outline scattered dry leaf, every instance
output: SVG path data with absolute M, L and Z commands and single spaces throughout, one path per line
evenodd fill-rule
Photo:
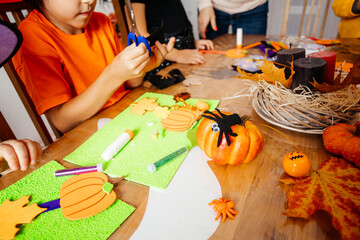
M 182 92 L 184 93 L 179 93 L 175 95 L 174 96 L 173 100 L 177 102 L 180 101 L 185 100 L 190 98 L 190 93 L 186 92 Z
M 351 84 L 360 84 L 360 57 L 358 57 L 353 64 L 353 66 L 348 74 L 345 79 L 341 82 L 341 71 L 334 80 L 334 84 L 329 84 L 325 82 L 321 84 L 320 84 L 314 80 L 313 86 L 317 89 L 322 92 L 327 92 L 325 93 L 333 92 L 337 91 Z
M 286 192 L 289 208 L 283 213 L 289 217 L 298 217 L 306 219 L 310 217 L 315 212 L 320 209 L 327 211 L 332 217 L 331 221 L 333 225 L 341 234 L 344 240 L 351 239 L 360 239 L 360 217 L 359 213 L 360 209 L 360 170 L 343 159 L 332 157 L 323 162 L 319 169 L 315 171 L 309 176 L 301 178 L 290 178 L 279 180 L 288 185 L 296 185 Z
M 238 65 L 237 70 L 241 76 L 237 76 L 237 78 L 254 80 L 255 81 L 259 81 L 257 80 L 262 79 L 267 82 L 272 83 L 278 82 L 282 84 L 285 88 L 290 88 L 292 80 L 292 78 L 295 72 L 293 69 L 293 62 L 289 63 L 291 64 L 290 70 L 291 68 L 291 73 L 290 77 L 286 80 L 285 73 L 285 68 L 281 68 L 281 69 L 275 66 L 274 63 L 269 61 L 265 58 L 263 65 L 257 67 L 263 72 L 260 74 L 257 73 L 255 74 L 248 73 L 242 70 L 241 70 L 239 66 Z
M 25 206 L 29 201 L 30 194 L 29 196 L 25 196 L 15 201 L 11 201 L 7 198 L 0 206 L 0 239 L 13 239 L 18 231 L 19 229 L 15 227 L 17 224 L 30 223 L 37 215 L 46 210 L 45 208 L 41 208 L 35 203 L 28 206 Z

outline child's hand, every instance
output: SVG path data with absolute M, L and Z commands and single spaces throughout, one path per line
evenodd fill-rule
M 188 64 L 202 64 L 206 62 L 206 61 L 203 55 L 196 49 L 186 49 L 180 50 L 174 49 L 172 53 L 171 54 L 174 59 L 177 63 Z
M 150 71 L 159 66 L 164 60 L 167 54 L 171 51 L 172 51 L 175 41 L 175 39 L 173 36 L 169 41 L 167 45 L 161 43 L 157 41 L 155 42 L 155 46 L 152 47 L 153 54 L 149 63 L 146 67 L 146 72 Z
M 207 50 L 212 50 L 214 49 L 214 45 L 212 41 L 210 40 L 195 40 L 195 45 L 196 49 Z
M 107 70 L 110 71 L 111 75 L 116 82 L 114 83 L 118 87 L 126 81 L 130 79 L 138 78 L 144 76 L 145 72 L 145 68 L 147 64 L 148 64 L 150 60 L 149 53 L 144 43 L 142 43 L 137 46 L 133 43 L 116 56 L 112 63 L 109 65 Z M 119 77 L 122 81 L 118 81 Z
M 40 156 L 42 152 L 42 148 L 38 142 L 33 141 L 26 139 L 21 140 L 8 140 L 0 143 L 0 161 L 5 160 L 8 164 L 11 170 L 18 170 L 19 168 L 24 171 L 28 168 L 29 164 L 34 165 L 38 159 L 39 160 Z

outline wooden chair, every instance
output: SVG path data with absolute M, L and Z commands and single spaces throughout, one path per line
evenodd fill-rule
M 318 38 L 322 38 L 324 31 L 325 27 L 331 0 L 310 0 L 310 7 L 308 15 L 307 14 L 306 15 L 308 4 L 308 0 L 304 0 L 303 8 L 302 13 L 299 29 L 298 35 L 299 37 L 303 34 L 303 30 L 305 19 L 307 15 L 307 19 L 306 29 L 304 35 L 307 36 L 315 37 L 318 29 L 322 9 L 324 9 L 323 17 L 321 25 L 320 33 Z M 283 15 L 281 31 L 280 35 L 285 37 L 287 30 L 288 22 L 290 11 L 291 4 L 291 0 L 285 0 L 284 12 Z M 315 18 L 313 21 L 313 14 L 316 9 Z M 311 25 L 312 27 L 312 33 L 310 34 Z
M 41 117 L 37 112 L 33 103 L 23 83 L 15 70 L 14 66 L 11 60 L 6 64 L 5 63 L 4 68 L 11 81 L 21 100 L 35 127 L 45 145 L 48 145 L 53 142 L 52 138 L 49 131 Z M 23 11 L 29 13 L 31 8 L 23 2 L 15 2 L 13 3 L 6 3 L 0 4 L 0 18 L 4 21 L 10 23 L 9 15 L 12 15 L 17 25 L 19 25 L 22 20 L 27 16 L 23 14 Z M 60 138 L 62 135 L 52 124 L 50 120 L 48 119 L 50 126 L 56 137 L 56 138 Z
M 125 47 L 128 46 L 127 39 L 127 38 L 129 31 L 125 13 L 124 8 L 125 4 L 124 0 L 112 0 L 113 5 L 119 28 L 120 33 L 122 42 Z

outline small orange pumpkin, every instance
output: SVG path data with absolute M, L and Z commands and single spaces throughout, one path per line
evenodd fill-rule
M 67 219 L 72 220 L 77 220 L 89 217 L 99 213 L 106 209 L 114 203 L 116 199 L 116 195 L 114 191 L 111 190 L 108 194 L 103 189 L 104 184 L 110 184 L 106 175 L 100 172 L 93 172 L 91 173 L 81 174 L 70 178 L 62 184 L 60 191 L 60 205 L 62 209 L 64 215 Z
M 309 171 L 311 167 L 311 164 L 307 156 L 301 152 L 297 151 L 296 151 L 288 153 L 284 158 L 283 161 L 283 168 L 287 174 L 288 174 L 293 177 L 301 177 L 306 175 Z
M 232 134 L 238 136 L 229 136 L 230 144 L 227 142 L 225 134 L 221 139 L 218 146 L 219 135 L 221 131 L 218 129 L 214 131 L 214 125 L 215 121 L 207 118 L 203 118 L 197 130 L 197 142 L 199 147 L 205 152 L 208 157 L 213 159 L 215 163 L 222 165 L 225 164 L 235 165 L 252 161 L 262 149 L 264 141 L 264 138 L 256 126 L 250 122 L 238 116 L 241 119 L 239 124 L 231 125 Z M 223 118 L 236 115 L 227 112 L 214 111 L 211 113 Z M 209 111 L 204 113 L 210 113 Z
M 164 128 L 171 131 L 178 132 L 182 132 L 190 128 L 197 119 L 199 116 L 199 111 L 195 111 L 187 108 L 181 108 L 171 111 L 171 112 L 168 117 L 161 120 L 161 123 Z

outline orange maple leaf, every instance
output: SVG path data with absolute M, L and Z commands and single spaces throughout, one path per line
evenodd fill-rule
M 306 219 L 310 217 L 315 212 L 320 209 L 327 211 L 332 217 L 331 221 L 334 228 L 338 230 L 344 240 L 351 239 L 360 239 L 360 170 L 343 159 L 334 157 L 331 157 L 324 161 L 318 170 L 313 172 L 310 176 L 296 179 L 290 178 L 279 180 L 288 185 L 296 184 L 293 188 L 287 191 L 286 195 L 289 207 L 284 213 L 287 217 L 298 217 Z
M 285 73 L 285 68 L 279 68 L 274 65 L 274 63 L 269 61 L 265 58 L 263 65 L 257 67 L 263 72 L 260 74 L 257 73 L 255 74 L 248 73 L 242 70 L 241 70 L 239 66 L 237 68 L 238 73 L 241 75 L 236 78 L 247 79 L 257 81 L 261 78 L 267 82 L 272 83 L 278 82 L 282 84 L 285 88 L 290 88 L 292 80 L 292 78 L 295 72 L 294 73 L 293 66 L 293 62 L 289 63 L 291 64 L 290 70 L 291 68 L 291 73 L 290 77 L 286 80 Z
M 7 198 L 0 206 L 0 239 L 13 239 L 18 231 L 19 229 L 15 227 L 17 224 L 26 223 L 30 223 L 37 215 L 46 210 L 46 208 L 41 208 L 35 203 L 24 207 L 29 201 L 30 194 L 29 196 L 25 196 L 15 201 L 11 201 Z

